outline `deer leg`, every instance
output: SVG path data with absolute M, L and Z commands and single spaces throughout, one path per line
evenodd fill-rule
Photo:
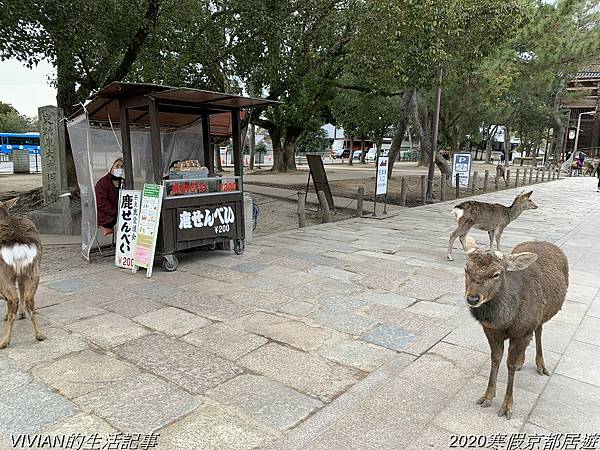
M 539 375 L 545 375 L 550 376 L 550 372 L 546 369 L 542 352 L 542 344 L 541 340 L 542 328 L 542 324 L 535 330 L 536 350 L 536 363 L 537 371 Z
M 497 376 L 500 364 L 501 363 L 504 351 L 504 341 L 502 336 L 500 336 L 493 331 L 488 331 L 485 327 L 484 329 L 491 351 L 491 365 L 489 379 L 487 388 L 484 394 L 476 403 L 484 407 L 489 407 L 496 393 Z
M 24 319 L 26 316 L 25 310 L 24 289 L 22 286 L 22 283 L 19 283 L 19 294 L 20 292 L 19 298 L 18 311 L 17 315 L 17 319 Z
M 33 273 L 29 277 L 21 279 L 19 284 L 23 286 L 23 298 L 32 323 L 35 338 L 39 341 L 45 340 L 46 336 L 41 331 L 37 322 L 34 297 L 37 290 L 39 273 L 38 269 L 33 269 Z
M 495 230 L 495 238 L 497 247 L 497 251 L 501 252 L 500 247 L 500 243 L 501 235 L 503 230 L 497 230 L 499 229 Z
M 492 231 L 488 231 L 488 233 L 490 244 L 490 250 L 491 252 L 493 247 L 494 235 L 495 233 L 492 229 Z
M 10 343 L 12 335 L 13 324 L 15 320 L 18 307 L 18 299 L 16 290 L 14 287 L 4 294 L 7 302 L 7 322 L 4 336 L 0 343 L 0 349 L 6 348 Z
M 515 372 L 516 370 L 518 361 L 524 353 L 531 338 L 531 334 L 523 338 L 515 339 L 510 339 L 507 361 L 508 373 L 508 377 L 506 391 L 503 403 L 498 413 L 499 416 L 506 416 L 507 419 L 511 419 L 512 415 L 513 399 L 513 388 Z
M 455 239 L 459 237 L 464 250 L 465 243 L 464 238 L 470 229 L 472 225 L 467 224 L 459 219 L 459 224 L 456 230 L 451 233 L 449 240 L 448 252 L 447 256 L 448 260 L 453 261 L 452 255 L 452 251 Z

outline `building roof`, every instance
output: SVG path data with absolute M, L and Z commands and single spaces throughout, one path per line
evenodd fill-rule
M 598 63 L 590 64 L 582 68 L 575 77 L 576 80 L 587 80 L 596 79 L 600 80 L 600 62 Z
M 211 135 L 230 135 L 231 119 L 230 111 L 244 109 L 277 105 L 278 102 L 262 99 L 188 88 L 182 88 L 151 84 L 114 82 L 99 91 L 78 111 L 71 118 L 87 113 L 89 121 L 118 124 L 120 120 L 119 100 L 123 99 L 138 98 L 154 98 L 158 100 L 159 106 L 159 118 L 161 127 L 170 128 L 178 128 L 187 126 L 199 119 L 203 114 L 210 113 Z M 132 127 L 149 127 L 149 115 L 147 109 L 142 108 L 129 109 L 129 121 Z

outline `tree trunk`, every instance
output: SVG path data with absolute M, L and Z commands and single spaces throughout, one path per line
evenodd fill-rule
M 286 138 L 283 147 L 283 157 L 285 166 L 287 170 L 297 170 L 295 159 L 295 145 L 297 137 L 293 136 L 289 138 Z
M 271 138 L 273 149 L 273 165 L 271 171 L 276 172 L 287 172 L 287 166 L 284 161 L 284 152 L 281 139 L 281 133 L 278 127 L 271 127 L 268 131 Z
M 349 162 L 349 166 L 352 166 L 353 164 L 353 147 L 354 143 L 353 136 L 350 136 L 350 143 Z
M 554 164 L 558 165 L 559 163 L 565 135 L 565 127 L 560 112 L 561 97 L 566 85 L 564 80 L 562 78 L 554 99 L 553 110 L 553 119 L 556 125 L 553 131 L 552 154 L 553 154 Z
M 408 126 L 410 114 L 410 108 L 411 100 L 415 93 L 414 90 L 405 91 L 399 113 L 398 121 L 396 127 L 396 131 L 393 137 L 390 149 L 388 155 L 389 156 L 388 163 L 388 179 L 392 178 L 393 167 L 396 160 L 401 149 L 402 142 Z M 412 152 L 412 145 L 411 150 Z
M 254 170 L 255 147 L 255 126 L 254 124 L 250 124 L 250 140 L 249 145 L 250 149 L 249 164 L 249 170 Z
M 73 68 L 75 63 L 73 55 L 63 55 L 57 56 L 56 64 L 57 72 L 57 106 L 63 110 L 64 116 L 66 119 L 78 110 L 79 102 L 76 91 L 75 76 Z M 64 125 L 65 131 L 67 180 L 69 188 L 78 186 L 75 166 L 67 128 L 65 120 Z
M 366 155 L 365 146 L 365 141 L 363 138 L 361 141 L 361 152 L 360 163 L 364 165 L 365 163 L 366 165 L 365 159 Z
M 424 130 L 419 119 L 418 102 L 418 94 L 412 95 L 411 104 L 414 126 L 422 146 L 428 155 L 431 153 L 431 141 L 428 129 Z M 447 178 L 450 174 L 448 162 L 436 152 L 435 155 L 435 163 L 439 169 L 443 176 Z
M 508 127 L 509 126 L 505 126 L 504 137 L 504 146 L 505 166 L 508 167 L 509 165 L 509 155 L 511 146 L 510 141 L 510 131 Z
M 220 145 L 217 141 L 213 144 L 214 162 L 215 171 L 222 172 L 223 172 L 222 162 L 221 161 L 220 149 Z
M 486 142 L 486 151 L 485 162 L 489 164 L 491 162 L 491 158 L 492 154 L 494 138 L 497 130 L 497 126 L 494 126 L 492 129 L 491 126 L 488 130 Z

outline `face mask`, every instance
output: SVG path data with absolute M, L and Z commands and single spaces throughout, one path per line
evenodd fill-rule
M 123 178 L 124 176 L 124 170 L 121 168 L 114 168 L 116 169 L 112 169 L 112 175 L 118 178 Z

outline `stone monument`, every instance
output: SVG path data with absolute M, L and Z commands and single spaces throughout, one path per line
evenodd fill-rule
M 78 233 L 80 229 L 81 213 L 80 208 L 73 207 L 67 181 L 65 128 L 63 110 L 54 106 L 45 106 L 38 109 L 40 128 L 40 142 L 42 171 L 43 199 L 44 207 L 29 213 L 30 217 L 34 222 L 41 233 L 70 235 Z

